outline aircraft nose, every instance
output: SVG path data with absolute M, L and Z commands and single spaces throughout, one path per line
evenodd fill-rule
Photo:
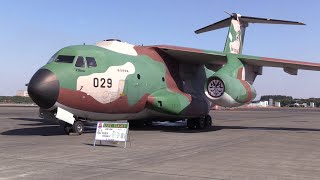
M 59 82 L 55 74 L 51 71 L 47 69 L 40 69 L 34 74 L 29 83 L 28 88 L 28 93 L 32 100 L 40 107 L 44 109 L 48 109 L 52 107 L 56 102 L 58 98 L 59 92 Z

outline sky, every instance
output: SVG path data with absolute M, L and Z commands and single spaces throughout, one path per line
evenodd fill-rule
M 224 11 L 239 13 L 246 16 L 251 16 L 298 21 L 306 23 L 306 26 L 271 25 L 252 24 L 247 28 L 244 44 L 243 54 L 315 62 L 320 63 L 319 41 L 320 25 L 317 15 L 320 7 L 320 1 L 314 0 L 303 1 L 279 0 L 260 1 L 252 0 L 227 0 L 223 1 L 207 0 L 192 1 L 180 0 L 163 0 L 159 1 L 143 0 L 128 1 L 116 0 L 92 0 L 88 1 L 82 0 L 27 0 L 0 0 L 0 53 L 1 57 L 0 80 L 0 95 L 15 95 L 17 90 L 26 89 L 25 85 L 36 71 L 47 62 L 54 53 L 65 46 L 81 44 L 93 44 L 99 40 L 115 38 L 132 44 L 145 45 L 166 44 L 212 50 L 222 51 L 227 34 L 227 28 L 197 35 L 193 31 L 197 29 L 228 17 Z M 306 71 L 299 71 L 297 76 L 290 76 L 278 68 L 263 68 L 263 76 L 258 76 L 254 84 L 259 98 L 261 95 L 278 94 L 292 96 L 298 98 L 320 97 L 319 87 L 320 72 Z

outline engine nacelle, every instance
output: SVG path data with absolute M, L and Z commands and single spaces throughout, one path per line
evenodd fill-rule
M 209 78 L 208 79 L 205 85 L 205 93 L 206 95 L 213 104 L 225 107 L 234 107 L 243 105 L 243 104 L 251 102 L 256 96 L 256 92 L 252 85 L 251 85 L 246 81 L 230 77 L 230 76 L 224 74 L 220 74 L 218 75 L 214 75 Z

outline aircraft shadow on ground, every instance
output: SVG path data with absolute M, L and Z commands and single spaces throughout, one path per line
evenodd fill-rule
M 130 127 L 130 130 L 133 131 L 160 131 L 167 132 L 186 133 L 199 133 L 215 131 L 219 130 L 221 129 L 218 129 L 214 126 L 210 127 L 212 128 L 204 129 L 200 129 L 202 130 L 196 129 L 188 129 L 186 123 L 184 122 L 166 122 L 164 123 L 154 123 L 153 125 L 142 127 Z
M 65 135 L 63 128 L 56 122 L 40 118 L 11 118 L 9 119 L 16 120 L 20 120 L 24 123 L 18 124 L 18 126 L 25 126 L 22 128 L 12 129 L 1 133 L 1 135 L 22 136 L 52 136 Z M 86 128 L 84 133 L 91 133 L 96 132 L 91 128 Z
M 14 129 L 6 131 L 1 133 L 1 135 L 20 136 L 56 136 L 65 135 L 63 128 L 58 125 L 51 125 L 49 126 L 43 126 L 39 127 L 27 128 Z M 93 133 L 96 131 L 85 129 L 84 133 Z
M 11 118 L 9 119 L 15 120 L 28 121 L 33 123 L 28 123 L 20 124 L 18 125 L 33 126 L 49 125 L 58 125 L 58 123 L 53 121 L 48 120 L 40 118 Z
M 213 126 L 207 129 L 201 130 L 196 130 L 198 129 L 192 130 L 188 129 L 185 125 L 181 125 L 171 126 L 162 125 L 156 124 L 158 125 L 153 125 L 149 127 L 137 128 L 133 128 L 130 130 L 137 131 L 162 131 L 167 132 L 186 133 L 199 133 L 216 131 L 225 130 L 245 130 L 264 131 L 283 131 L 302 132 L 316 132 L 320 131 L 320 129 L 314 128 L 301 128 L 281 127 L 276 127 L 248 126 Z
M 301 128 L 279 127 L 259 127 L 237 126 L 213 126 L 207 129 L 201 130 L 196 130 L 198 129 L 192 130 L 188 129 L 185 122 L 178 122 L 170 123 L 164 122 L 166 123 L 154 123 L 153 125 L 144 127 L 130 127 L 130 131 L 158 131 L 178 133 L 202 133 L 207 132 L 218 131 L 226 129 L 233 130 L 244 130 L 267 131 L 281 131 L 304 132 L 316 132 L 320 131 L 320 129 L 314 128 Z M 13 129 L 6 131 L 1 133 L 1 135 L 22 136 L 52 136 L 65 135 L 62 127 L 56 122 L 50 121 L 45 119 L 37 118 L 10 118 L 16 120 L 20 120 L 25 122 L 28 121 L 34 123 L 30 123 L 18 124 L 24 126 L 38 126 L 36 127 L 28 127 Z M 91 127 L 86 126 L 84 133 L 95 133 L 95 128 L 91 122 Z
M 314 128 L 298 128 L 282 127 L 254 127 L 238 126 L 214 126 L 217 128 L 222 130 L 223 129 L 242 129 L 255 130 L 272 131 L 288 131 L 305 132 L 309 132 L 307 131 L 314 132 L 314 131 L 316 132 L 320 131 L 320 129 Z
M 64 135 L 64 133 L 62 129 L 58 126 L 57 125 L 53 126 L 46 126 L 30 128 L 26 128 L 14 129 L 6 131 L 1 133 L 1 135 L 19 136 L 51 136 Z

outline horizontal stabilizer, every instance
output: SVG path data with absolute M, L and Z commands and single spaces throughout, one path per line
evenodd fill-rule
M 263 18 L 253 17 L 245 16 L 241 16 L 240 19 L 241 21 L 249 23 L 258 23 L 275 24 L 279 24 L 296 25 L 305 25 L 304 23 L 300 22 L 293 21 L 281 20 L 273 19 Z
M 281 20 L 266 18 L 253 17 L 245 16 L 241 16 L 240 14 L 232 13 L 230 17 L 220 21 L 207 26 L 199 29 L 194 32 L 197 34 L 202 33 L 218 29 L 230 26 L 230 23 L 232 19 L 236 20 L 244 24 L 253 23 L 275 24 L 297 25 L 305 25 L 304 23 L 300 22 L 293 21 Z
M 231 19 L 231 17 L 227 18 L 218 22 L 215 23 L 202 28 L 195 31 L 196 34 L 198 34 L 214 30 L 223 28 L 228 27 L 229 27 Z

